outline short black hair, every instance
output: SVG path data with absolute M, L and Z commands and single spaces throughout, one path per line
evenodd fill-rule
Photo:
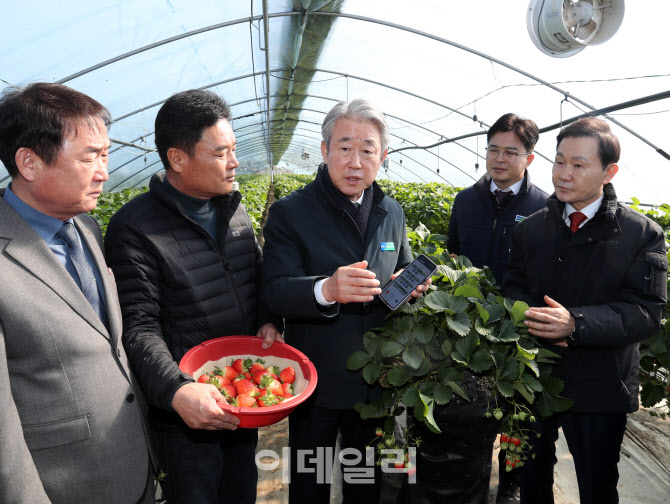
M 527 152 L 532 152 L 539 138 L 539 129 L 536 123 L 530 119 L 526 119 L 512 113 L 507 113 L 499 118 L 490 128 L 487 133 L 487 144 L 496 133 L 507 132 L 513 132 L 520 140 Z
M 11 177 L 17 176 L 19 172 L 15 160 L 16 152 L 22 147 L 32 149 L 48 166 L 56 161 L 67 136 L 77 133 L 77 127 L 82 121 L 94 127 L 93 118 L 100 118 L 107 128 L 111 121 L 109 111 L 93 98 L 64 85 L 52 83 L 34 83 L 22 88 L 13 86 L 5 89 L 0 99 L 0 159 Z
M 213 92 L 204 90 L 189 90 L 172 95 L 158 111 L 155 122 L 155 143 L 162 162 L 166 170 L 170 170 L 170 164 L 167 157 L 167 151 L 171 148 L 179 148 L 192 157 L 195 153 L 195 146 L 202 138 L 203 130 L 216 124 L 219 120 L 224 119 L 231 122 L 232 116 L 228 103 L 222 98 Z
M 557 147 L 565 137 L 588 137 L 595 138 L 598 144 L 598 154 L 604 171 L 610 164 L 619 162 L 621 149 L 620 144 L 617 138 L 612 132 L 607 122 L 595 117 L 587 117 L 578 120 L 561 129 L 557 137 Z

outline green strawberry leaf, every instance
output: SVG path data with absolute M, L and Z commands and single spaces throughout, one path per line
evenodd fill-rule
M 468 309 L 469 304 L 468 300 L 463 297 L 457 296 L 441 291 L 434 291 L 424 297 L 426 306 L 432 310 L 438 312 L 448 310 L 459 313 L 464 312 Z
M 403 360 L 406 364 L 412 368 L 417 369 L 421 364 L 424 357 L 423 351 L 419 347 L 415 346 L 411 346 L 411 347 L 404 351 L 402 356 Z
M 421 343 L 426 344 L 432 340 L 434 332 L 432 325 L 424 324 L 413 329 L 413 334 L 416 339 Z
M 423 415 L 425 423 L 430 427 L 439 433 L 442 433 L 435 421 L 433 416 L 434 408 L 434 399 L 420 393 L 419 395 L 423 406 Z
M 465 400 L 470 401 L 469 397 L 465 391 L 459 384 L 452 381 L 450 381 L 446 383 L 449 385 L 453 391 L 455 393 Z
M 499 390 L 503 396 L 508 398 L 513 396 L 514 392 L 514 386 L 512 382 L 498 380 L 497 385 Z
M 525 384 L 517 382 L 514 383 L 514 387 L 524 398 L 528 403 L 532 404 L 534 401 L 534 392 L 528 388 Z
M 515 327 L 513 322 L 507 319 L 502 321 L 499 337 L 501 341 L 506 342 L 511 342 L 519 340 L 519 336 L 515 331 Z
M 446 317 L 447 326 L 454 332 L 460 336 L 464 336 L 470 331 L 471 327 L 471 321 L 469 317 L 466 313 L 457 313 L 454 318 Z
M 533 376 L 528 374 L 529 373 L 523 373 L 522 375 L 522 379 L 524 383 L 528 385 L 529 387 L 535 391 L 540 392 L 543 390 L 542 384 Z
M 556 413 L 566 411 L 572 407 L 573 403 L 572 401 L 566 398 L 551 394 L 546 391 L 541 392 L 541 393 L 537 403 L 537 411 L 544 419 Z
M 383 357 L 392 357 L 397 355 L 405 349 L 404 345 L 401 344 L 395 341 L 384 341 L 381 346 L 381 353 Z
M 397 365 L 390 370 L 388 374 L 388 382 L 392 385 L 398 387 L 404 385 L 409 378 L 409 374 L 404 367 L 405 366 Z
M 368 353 L 360 351 L 356 351 L 347 358 L 346 363 L 346 368 L 350 370 L 357 370 L 363 367 L 368 363 L 372 361 L 372 359 Z
M 491 368 L 494 363 L 489 351 L 481 348 L 474 352 L 470 360 L 468 361 L 468 365 L 474 372 L 479 373 L 487 370 Z
M 450 340 L 447 339 L 442 343 L 441 348 L 442 353 L 446 356 L 451 354 L 452 350 L 452 346 Z
M 379 378 L 381 373 L 382 367 L 382 362 L 370 362 L 364 367 L 362 371 L 362 375 L 364 379 L 368 384 L 372 384 L 376 382 Z
M 477 301 L 474 302 L 474 303 L 477 309 L 483 323 L 485 325 L 488 321 L 490 316 L 487 310 Z
M 525 326 L 526 325 L 521 323 L 526 319 L 525 313 L 530 307 L 524 302 L 520 301 L 516 301 L 514 304 L 510 313 L 512 316 L 515 326 L 520 324 Z
M 454 290 L 454 295 L 457 296 L 470 297 L 480 299 L 484 299 L 480 291 L 475 286 L 466 284 L 458 287 Z
M 439 405 L 443 405 L 448 403 L 450 401 L 453 394 L 452 388 L 448 385 L 438 385 L 435 390 L 434 398 L 436 403 Z
M 421 404 L 421 400 L 420 398 L 418 388 L 412 387 L 405 391 L 402 397 L 402 403 L 409 407 L 413 407 L 417 406 Z

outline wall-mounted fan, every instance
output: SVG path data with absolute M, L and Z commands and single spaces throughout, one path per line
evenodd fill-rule
M 527 19 L 527 27 L 533 43 L 544 53 L 554 57 L 569 57 L 582 50 L 585 46 L 602 44 L 613 36 L 622 24 L 624 13 L 624 0 L 531 0 L 528 10 Z

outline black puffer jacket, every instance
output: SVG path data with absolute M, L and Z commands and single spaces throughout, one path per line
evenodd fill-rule
M 149 191 L 127 203 L 110 220 L 105 239 L 106 258 L 116 277 L 124 324 L 123 340 L 131 365 L 150 404 L 168 410 L 176 389 L 193 379 L 180 371 L 177 363 L 188 350 L 206 340 L 222 336 L 243 334 L 255 335 L 258 326 L 267 321 L 267 317 L 260 316 L 257 324 L 257 285 L 262 258 L 249 217 L 240 202 L 242 196 L 237 191 L 213 199 L 219 209 L 219 244 L 215 243 L 208 233 L 189 218 L 163 185 L 161 173 L 152 178 Z
M 668 266 L 662 228 L 647 217 L 618 203 L 613 186 L 607 183 L 604 190 L 604 198 L 597 214 L 573 235 L 562 217 L 564 206 L 554 195 L 548 199 L 546 208 L 525 220 L 514 230 L 508 271 L 504 278 L 503 292 L 506 297 L 523 300 L 532 306 L 545 306 L 543 296 L 547 295 L 563 305 L 573 316 L 576 326 L 568 349 L 549 344 L 548 348 L 562 356 L 554 372 L 566 384 L 562 394 L 575 402 L 572 413 L 607 414 L 632 412 L 638 409 L 639 369 L 639 342 L 655 333 L 660 325 L 662 309 L 666 303 Z

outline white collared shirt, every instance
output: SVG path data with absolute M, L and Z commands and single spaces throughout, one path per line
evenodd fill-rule
M 586 222 L 594 217 L 602 202 L 605 194 L 601 194 L 599 198 L 581 210 L 579 211 L 587 217 L 580 225 L 579 228 L 581 228 Z M 577 211 L 570 203 L 566 203 L 563 215 L 564 220 L 569 227 L 571 224 L 569 216 L 573 213 Z
M 498 187 L 496 183 L 492 180 L 491 179 L 490 187 L 490 191 L 495 194 L 495 190 L 509 191 L 511 190 L 513 195 L 514 195 L 518 194 L 520 190 L 523 183 L 523 177 L 522 179 L 513 184 L 509 187 L 506 189 L 502 189 Z

